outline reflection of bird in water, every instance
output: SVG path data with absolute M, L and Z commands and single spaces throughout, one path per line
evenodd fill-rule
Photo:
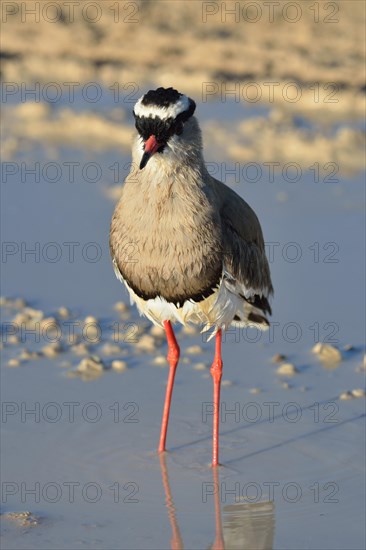
M 220 487 L 218 470 L 213 467 L 213 482 L 215 489 L 213 493 L 215 518 L 215 541 L 208 550 L 272 550 L 273 544 L 275 520 L 274 515 L 274 503 L 270 501 L 254 503 L 240 503 L 224 506 L 224 521 L 222 522 L 220 499 Z M 172 533 L 171 544 L 171 550 L 184 550 L 183 540 L 178 523 L 175 505 L 173 501 L 165 455 L 161 453 L 160 462 L 167 510 Z
M 110 237 L 110 248 L 116 275 L 126 286 L 131 298 L 136 304 L 139 310 L 155 324 L 165 328 L 169 348 L 168 359 L 170 367 L 158 452 L 165 452 L 171 399 L 180 350 L 171 323 L 204 325 L 204 330 L 212 329 L 216 338 L 215 355 L 211 370 L 214 384 L 213 445 L 212 466 L 219 465 L 219 412 L 222 371 L 221 345 L 222 331 L 232 325 L 239 327 L 252 325 L 264 330 L 270 326 L 265 314 L 272 312 L 268 300 L 273 290 L 261 227 L 256 214 L 243 199 L 223 183 L 213 178 L 207 170 L 202 154 L 201 132 L 194 114 L 196 105 L 193 100 L 171 88 L 148 91 L 135 105 L 134 114 L 137 131 L 133 147 L 133 168 L 126 180 L 112 219 Z M 133 255 L 125 253 L 132 248 Z
M 275 521 L 274 514 L 274 504 L 271 500 L 266 502 L 248 503 L 240 503 L 224 506 L 223 510 L 224 514 L 223 528 L 225 544 L 223 550 L 272 550 L 273 545 Z
M 183 543 L 181 535 L 176 516 L 176 509 L 172 498 L 168 472 L 166 464 L 165 454 L 160 454 L 160 462 L 162 474 L 162 479 L 164 488 L 166 504 L 168 510 L 168 514 L 172 532 L 171 547 L 172 550 L 179 550 L 183 549 Z

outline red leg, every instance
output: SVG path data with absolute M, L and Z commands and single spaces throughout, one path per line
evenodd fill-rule
M 180 349 L 176 340 L 174 332 L 172 327 L 170 321 L 164 321 L 164 326 L 166 333 L 168 345 L 168 353 L 167 357 L 170 367 L 168 380 L 161 428 L 161 432 L 158 452 L 160 453 L 166 451 L 166 440 L 169 417 L 170 407 L 175 375 L 176 370 L 180 354 Z
M 214 387 L 214 407 L 213 430 L 213 451 L 212 466 L 214 467 L 219 465 L 219 423 L 220 401 L 220 392 L 222 373 L 222 367 L 223 365 L 221 355 L 221 339 L 222 333 L 221 329 L 217 332 L 216 336 L 215 357 L 210 371 L 213 379 Z

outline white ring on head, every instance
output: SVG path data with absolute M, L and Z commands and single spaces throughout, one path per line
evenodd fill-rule
M 189 106 L 189 98 L 183 94 L 176 102 L 172 104 L 167 107 L 162 107 L 155 105 L 142 105 L 143 96 L 139 99 L 135 105 L 134 110 L 135 115 L 139 117 L 150 117 L 154 118 L 157 117 L 163 120 L 169 118 L 175 119 L 177 115 L 181 114 L 183 112 L 188 110 Z

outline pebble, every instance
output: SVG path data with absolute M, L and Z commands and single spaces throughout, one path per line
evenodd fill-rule
M 119 345 L 110 343 L 109 341 L 102 346 L 101 351 L 106 355 L 116 355 L 121 353 L 122 352 L 122 348 Z
M 161 327 L 154 325 L 153 325 L 150 331 L 150 334 L 155 337 L 162 338 L 166 337 L 165 336 L 165 331 Z
M 81 361 L 77 367 L 76 371 L 81 372 L 91 371 L 102 372 L 104 369 L 104 365 L 100 357 L 95 355 L 82 359 Z
M 58 321 L 53 317 L 46 317 L 48 318 L 41 319 L 40 324 L 41 329 L 47 329 L 47 334 L 52 335 L 52 327 L 55 332 L 56 336 L 60 330 Z
M 187 354 L 192 354 L 190 355 L 199 354 L 203 352 L 203 351 L 202 347 L 198 345 L 194 345 L 189 347 L 185 350 Z
M 0 296 L 0 306 L 7 307 L 13 307 L 15 308 L 22 309 L 27 306 L 26 305 L 26 301 L 24 299 L 20 298 L 11 299 L 2 296 L 1 298 Z
M 114 304 L 114 309 L 117 311 L 121 312 L 125 312 L 129 310 L 129 308 L 127 304 L 123 302 L 119 301 L 121 302 L 116 302 L 115 306 Z
M 343 400 L 349 400 L 355 398 L 361 398 L 366 396 L 366 394 L 365 390 L 361 388 L 357 388 L 350 391 L 343 392 L 340 396 L 340 399 Z
M 74 370 L 67 372 L 66 376 L 72 378 L 79 377 L 85 381 L 90 381 L 99 378 L 103 373 L 105 366 L 100 357 L 96 356 L 89 356 L 91 357 L 84 358 Z
M 167 359 L 162 355 L 158 355 L 160 356 L 156 356 L 153 361 L 153 364 L 161 366 L 167 366 Z
M 65 307 L 63 306 L 58 309 L 58 313 L 61 318 L 66 319 L 70 317 L 70 311 Z
M 17 344 L 21 341 L 20 340 L 19 336 L 15 335 L 10 335 L 6 338 L 6 342 L 10 344 Z
M 93 316 L 87 316 L 84 320 L 84 324 L 98 324 L 98 320 Z
M 59 342 L 55 342 L 47 345 L 43 347 L 41 351 L 45 357 L 50 357 L 48 358 L 56 357 L 60 353 L 62 352 L 62 348 Z
M 26 349 L 23 349 L 19 357 L 20 362 L 21 361 L 24 361 L 31 360 L 39 358 L 39 354 L 36 352 L 32 352 Z
M 40 310 L 36 310 L 36 309 L 30 307 L 26 307 L 23 313 L 31 318 L 36 319 L 41 319 L 44 317 L 44 313 Z
M 113 360 L 111 364 L 112 369 L 121 372 L 127 370 L 127 364 L 125 361 L 121 360 Z
M 336 363 L 342 361 L 342 355 L 339 349 L 331 345 L 318 342 L 312 349 L 313 353 L 318 355 L 322 361 L 329 363 Z
M 279 366 L 276 370 L 277 374 L 287 376 L 292 376 L 297 373 L 298 373 L 298 371 L 295 366 L 291 363 L 283 363 L 283 364 Z
M 290 389 L 293 387 L 287 382 L 281 382 L 281 384 L 282 388 L 286 389 Z
M 19 359 L 13 358 L 8 361 L 8 366 L 11 367 L 18 367 L 20 366 L 20 362 Z
M 187 335 L 196 335 L 198 331 L 198 327 L 190 325 L 184 325 L 181 332 Z
M 344 392 L 339 396 L 340 400 L 349 400 L 353 398 L 353 396 L 351 392 L 349 391 L 345 391 L 347 392 Z
M 4 513 L 4 517 L 11 520 L 16 522 L 20 527 L 34 527 L 40 524 L 41 519 L 30 512 L 26 511 L 27 512 L 9 512 L 5 514 Z
M 197 364 L 193 365 L 193 369 L 199 371 L 204 371 L 208 369 L 208 365 L 202 362 L 200 363 L 195 363 Z
M 25 308 L 24 310 L 16 315 L 13 320 L 14 325 L 23 326 L 28 329 L 35 328 L 36 323 L 40 322 L 43 318 L 43 312 L 38 310 L 34 310 L 31 308 Z
M 262 392 L 263 391 L 259 388 L 252 388 L 248 391 L 252 394 L 258 394 Z
M 89 348 L 86 344 L 81 342 L 82 343 L 75 344 L 71 346 L 71 350 L 77 355 L 87 355 L 89 352 Z
M 355 350 L 355 347 L 351 344 L 345 344 L 347 345 L 343 346 L 343 350 L 346 351 L 351 351 Z
M 96 319 L 92 317 L 87 317 L 84 322 L 84 331 L 83 333 L 86 339 L 91 342 L 94 343 L 100 342 L 102 333 L 101 329 L 96 320 L 91 320 L 87 321 L 87 319 Z
M 136 348 L 140 350 L 142 350 L 146 352 L 152 352 L 156 350 L 156 344 L 155 339 L 154 337 L 150 335 L 145 334 L 141 336 L 139 340 L 136 344 Z
M 286 360 L 288 358 L 285 355 L 278 353 L 271 358 L 271 362 L 274 363 L 280 363 Z
M 227 379 L 223 380 L 222 379 L 221 385 L 224 387 L 232 386 L 233 384 L 234 383 L 230 380 Z
M 358 389 L 353 389 L 351 393 L 354 398 L 360 398 L 365 397 L 366 394 L 364 389 L 360 388 L 356 388 Z

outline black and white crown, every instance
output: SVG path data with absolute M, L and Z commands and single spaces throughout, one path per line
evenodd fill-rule
M 164 121 L 168 119 L 174 120 L 178 118 L 183 122 L 193 115 L 196 105 L 192 99 L 172 88 L 163 88 L 161 87 L 155 90 L 151 90 L 139 99 L 135 105 L 134 110 L 134 116 L 141 118 L 158 118 Z

